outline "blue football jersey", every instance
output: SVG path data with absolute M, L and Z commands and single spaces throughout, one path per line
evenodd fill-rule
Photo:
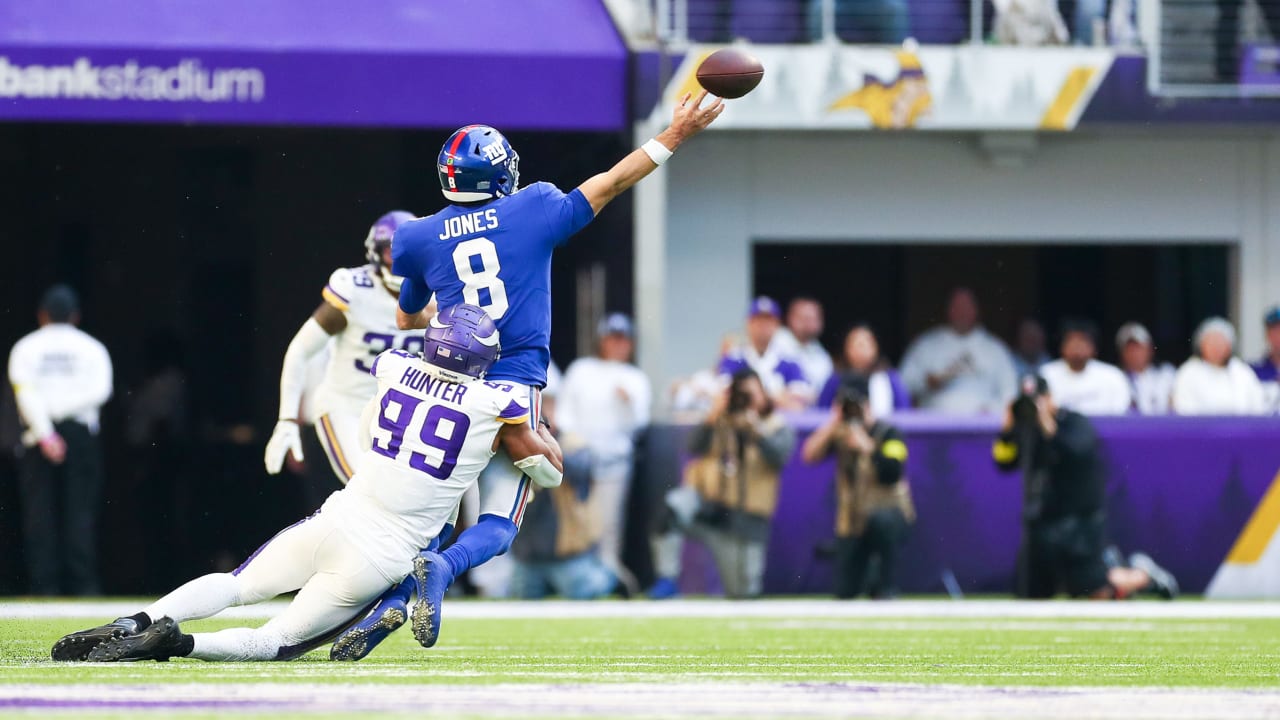
M 500 331 L 501 356 L 488 373 L 488 379 L 513 381 L 540 387 L 546 384 L 546 369 L 550 359 L 551 293 L 550 279 L 552 252 L 595 218 L 593 210 L 583 194 L 576 189 L 566 195 L 549 183 L 539 182 L 508 196 L 480 204 L 451 205 L 435 214 L 401 225 L 392 240 L 393 273 L 405 278 L 400 297 L 400 307 L 410 314 L 422 310 L 433 292 L 441 308 L 464 302 L 480 306 L 488 312 Z

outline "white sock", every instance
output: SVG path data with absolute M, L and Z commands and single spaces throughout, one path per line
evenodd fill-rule
M 226 608 L 240 604 L 240 582 L 238 577 L 227 573 L 219 573 L 202 576 L 186 583 L 148 606 L 143 611 L 154 621 L 162 617 L 169 617 L 180 623 L 188 620 L 205 618 L 216 614 Z
M 264 661 L 275 660 L 281 646 L 281 640 L 277 634 L 264 627 L 255 629 L 245 628 L 233 628 L 213 633 L 193 633 L 194 648 L 188 657 L 208 661 Z

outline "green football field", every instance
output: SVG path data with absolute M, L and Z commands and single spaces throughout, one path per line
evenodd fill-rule
M 213 664 L 185 660 L 121 665 L 61 664 L 48 660 L 49 645 L 62 634 L 108 620 L 132 605 L 0 605 L 0 711 L 39 711 L 42 716 L 220 716 L 319 717 L 351 710 L 378 711 L 382 716 L 493 717 L 1280 717 L 1280 612 L 1271 604 L 1046 603 L 917 601 L 896 603 L 841 603 L 814 601 L 722 602 L 710 601 L 549 604 L 459 602 L 447 605 L 442 640 L 436 648 L 423 651 L 405 628 L 359 664 L 330 663 L 322 651 L 291 663 Z M 184 629 L 197 632 L 264 621 L 259 617 L 191 622 Z M 108 611 L 73 618 L 79 609 Z

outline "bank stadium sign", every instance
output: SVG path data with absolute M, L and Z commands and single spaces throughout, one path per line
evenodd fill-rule
M 12 61 L 6 56 L 0 56 L 0 98 L 65 100 L 228 103 L 263 102 L 266 92 L 266 75 L 260 68 L 206 67 L 197 58 L 184 58 L 169 66 L 146 65 L 133 58 L 114 64 L 98 64 L 91 57 L 81 56 L 66 64 L 21 63 Z
M 759 88 L 734 102 L 711 129 L 1045 130 L 1073 130 L 1112 65 L 1115 53 L 1105 48 L 1026 48 L 979 46 L 907 46 L 897 48 L 824 45 L 800 46 L 755 46 L 750 49 L 767 68 Z M 673 75 L 653 118 L 668 118 L 676 99 L 697 88 L 694 72 L 700 61 L 717 47 L 692 47 Z

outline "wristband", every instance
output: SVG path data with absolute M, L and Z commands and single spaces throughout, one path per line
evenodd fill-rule
M 656 165 L 660 166 L 673 156 L 673 151 L 669 149 L 655 138 L 648 141 L 643 144 L 640 149 L 645 152 L 648 156 Z

